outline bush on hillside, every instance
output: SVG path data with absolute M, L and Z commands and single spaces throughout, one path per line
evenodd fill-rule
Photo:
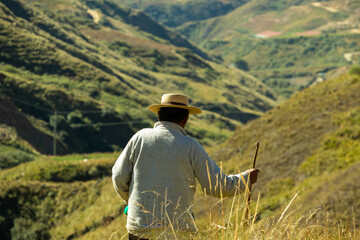
M 34 160 L 34 156 L 32 154 L 19 150 L 13 150 L 9 151 L 4 151 L 0 153 L 0 169 L 9 168 L 16 166 L 22 163 L 32 161 Z
M 11 239 L 15 240 L 32 239 L 47 240 L 51 238 L 50 233 L 49 235 L 48 229 L 49 227 L 44 223 L 33 222 L 32 220 L 19 217 L 21 218 L 15 218 L 13 227 L 11 230 Z
M 40 159 L 28 164 L 25 170 L 19 174 L 16 174 L 10 178 L 23 178 L 28 181 L 37 181 L 64 182 L 83 181 L 87 181 L 95 179 L 102 179 L 100 178 L 111 176 L 111 171 L 113 164 L 113 159 L 102 159 L 95 161 L 82 161 L 84 160 L 76 161 L 60 161 L 45 159 Z
M 360 76 L 360 66 L 352 66 L 349 72 L 351 75 L 356 75 Z
M 100 99 L 100 94 L 101 94 L 99 90 L 95 89 L 94 89 L 90 91 L 89 94 L 90 97 L 96 99 Z
M 235 63 L 234 63 L 236 67 L 242 70 L 247 71 L 249 70 L 249 67 L 247 62 L 241 58 L 237 58 L 236 60 L 235 58 Z

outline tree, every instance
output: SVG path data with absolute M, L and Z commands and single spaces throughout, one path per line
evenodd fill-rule
M 248 63 L 246 61 L 241 58 L 236 58 L 235 61 L 235 66 L 240 69 L 246 71 L 250 70 L 249 69 Z

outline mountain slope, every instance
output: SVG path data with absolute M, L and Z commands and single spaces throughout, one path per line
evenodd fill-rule
M 161 25 L 145 14 L 143 12 L 121 7 L 109 1 L 100 2 L 94 1 L 84 1 L 88 8 L 95 9 L 99 9 L 102 14 L 113 17 L 116 19 L 120 19 L 126 23 L 132 25 L 139 27 L 139 29 L 143 31 L 151 34 L 163 39 L 167 40 L 175 46 L 188 48 L 200 56 L 204 58 L 208 59 L 210 58 L 206 53 L 199 49 L 179 34 Z
M 104 229 L 102 238 L 98 236 L 90 239 L 98 239 L 109 238 L 113 232 L 125 233 L 125 227 L 126 219 L 122 213 L 124 207 L 113 189 L 109 175 L 111 174 L 111 167 L 118 154 L 91 154 L 87 155 L 77 155 L 54 158 L 43 157 L 33 162 L 7 170 L 1 171 L 0 217 L 0 226 L 2 233 L 2 239 L 78 239 L 83 236 L 91 233 L 96 229 Z
M 149 15 L 157 21 L 167 26 L 172 27 L 176 27 L 192 21 L 197 21 L 224 15 L 233 10 L 237 7 L 246 3 L 248 0 L 238 0 L 228 1 L 224 0 L 190 1 L 174 1 L 169 0 L 165 1 L 116 1 L 122 4 L 134 8 L 140 9 Z
M 348 67 L 352 64 L 358 64 L 360 60 L 359 55 L 360 48 L 359 41 L 359 3 L 355 1 L 327 1 L 323 2 L 309 1 L 263 1 L 251 1 L 235 9 L 226 15 L 201 21 L 191 22 L 177 28 L 179 32 L 193 41 L 221 56 L 229 63 L 235 63 L 240 60 L 247 62 L 250 74 L 254 75 L 270 86 L 283 96 L 288 97 L 293 93 L 319 80 L 331 78 L 335 72 L 343 67 Z
M 260 140 L 260 151 L 256 166 L 261 169 L 259 181 L 253 188 L 253 197 L 261 191 L 258 222 L 254 227 L 264 229 L 262 223 L 268 225 L 275 216 L 279 216 L 296 192 L 300 190 L 300 194 L 295 200 L 287 214 L 295 216 L 296 225 L 307 219 L 317 225 L 324 221 L 330 225 L 337 225 L 336 220 L 348 221 L 359 216 L 359 187 L 360 111 L 360 75 L 345 75 L 339 78 L 327 81 L 297 94 L 283 104 L 237 130 L 234 136 L 226 142 L 212 151 L 211 157 L 222 162 L 225 172 L 235 172 L 239 169 L 246 169 L 250 164 L 256 140 Z M 126 217 L 123 213 L 124 205 L 113 189 L 110 176 L 112 166 L 119 153 L 105 154 L 77 154 L 58 157 L 39 156 L 34 161 L 0 171 L 0 227 L 4 239 L 22 239 L 26 238 L 45 239 L 109 239 L 120 239 L 127 236 L 125 227 Z M 199 188 L 196 197 L 196 220 L 203 234 L 208 234 L 200 224 L 212 224 L 220 210 L 219 201 L 204 197 Z M 204 219 L 211 206 L 214 213 L 213 219 Z M 224 206 L 227 215 L 232 208 Z M 227 203 L 231 204 L 234 200 L 230 198 Z M 208 239 L 200 234 L 199 239 Z M 355 220 L 355 228 L 360 223 Z M 317 214 L 312 214 L 318 208 Z
M 338 220 L 351 221 L 353 216 L 359 216 L 359 202 L 355 200 L 359 198 L 359 175 L 354 173 L 359 166 L 360 127 L 360 75 L 344 75 L 338 78 L 330 80 L 300 92 L 283 104 L 268 112 L 260 118 L 250 122 L 240 129 L 214 153 L 217 161 L 224 161 L 223 165 L 232 170 L 248 168 L 254 149 L 254 143 L 260 140 L 260 151 L 257 166 L 261 171 L 259 181 L 253 189 L 262 193 L 261 204 L 259 208 L 260 218 L 264 219 L 274 213 L 279 214 L 298 190 L 301 194 L 292 205 L 292 210 L 296 211 L 298 215 L 307 218 L 314 210 L 319 209 L 315 218 L 324 221 L 331 219 L 334 225 Z
M 241 6 L 224 16 L 219 17 L 203 21 L 190 23 L 179 28 L 180 32 L 189 37 L 195 42 L 204 44 L 205 42 L 218 41 L 230 41 L 236 38 L 247 36 L 253 36 L 268 31 L 273 31 L 278 32 L 282 36 L 295 36 L 310 30 L 315 31 L 323 31 L 328 33 L 335 32 L 349 32 L 354 29 L 358 29 L 359 4 L 355 1 L 328 1 L 324 2 L 308 1 L 295 1 L 277 2 L 265 0 L 259 1 L 251 1 Z M 264 33 L 263 38 L 272 37 Z M 307 34 L 301 34 L 305 36 L 310 35 L 310 32 Z M 227 29 L 222 26 L 229 26 Z M 312 35 L 318 35 L 313 33 Z
M 1 46 L 0 63 L 0 84 L 4 108 L 11 108 L 14 116 L 21 115 L 29 120 L 31 125 L 48 139 L 46 144 L 32 142 L 32 137 L 26 138 L 28 143 L 40 153 L 53 153 L 50 139 L 55 137 L 58 153 L 103 151 L 112 151 L 123 147 L 127 140 L 134 132 L 143 127 L 150 127 L 157 118 L 144 107 L 160 100 L 163 92 L 182 92 L 190 96 L 194 104 L 204 108 L 205 114 L 194 118 L 189 127 L 190 135 L 198 137 L 204 144 L 209 144 L 215 140 L 222 141 L 238 125 L 256 117 L 274 106 L 277 100 L 276 94 L 268 87 L 252 76 L 236 69 L 223 66 L 200 57 L 210 58 L 206 53 L 200 50 L 176 33 L 158 24 L 141 12 L 121 7 L 109 1 L 50 1 L 42 0 L 27 2 L 19 0 L 0 1 Z M 22 129 L 17 123 L 2 119 L 6 126 L 17 128 L 19 140 L 23 136 Z
M 156 19 L 174 28 L 192 41 L 209 50 L 217 56 L 222 57 L 227 64 L 235 65 L 260 79 L 283 97 L 288 98 L 295 92 L 316 83 L 333 77 L 345 72 L 351 64 L 359 64 L 360 59 L 359 32 L 359 3 L 355 1 L 341 1 L 337 0 L 320 2 L 308 0 L 272 1 L 267 0 L 241 1 L 217 1 L 212 1 L 122 1 L 122 4 L 142 9 Z M 212 5 L 218 5 L 214 9 Z

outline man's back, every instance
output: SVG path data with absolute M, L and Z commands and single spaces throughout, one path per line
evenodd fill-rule
M 170 232 L 174 231 L 178 234 L 182 232 L 196 232 L 192 211 L 192 207 L 195 191 L 196 177 L 206 193 L 218 197 L 233 196 L 240 186 L 243 191 L 245 187 L 240 174 L 226 176 L 197 141 L 185 135 L 185 130 L 176 123 L 162 121 L 155 124 L 153 129 L 143 129 L 133 136 L 113 167 L 113 181 L 115 189 L 129 206 L 127 222 L 127 228 L 130 233 L 143 238 L 152 238 L 166 231 Z M 248 172 L 243 172 L 243 179 L 247 182 Z
M 232 196 L 241 190 L 245 189 L 245 183 L 248 179 L 249 171 L 239 174 L 226 176 L 213 160 L 209 156 L 203 147 L 195 140 L 187 136 L 184 129 L 190 114 L 201 114 L 201 109 L 190 105 L 187 96 L 180 94 L 163 94 L 160 104 L 149 105 L 148 109 L 158 115 L 160 121 L 155 124 L 153 129 L 143 129 L 133 136 L 117 160 L 113 168 L 113 183 L 116 191 L 129 207 L 127 222 L 127 227 L 130 239 L 143 238 L 155 238 L 168 232 L 177 236 L 183 232 L 195 232 L 196 228 L 192 212 L 192 207 L 195 191 L 195 184 L 197 179 L 205 193 L 217 197 L 223 197 Z M 256 178 L 258 170 L 252 169 L 255 174 Z
M 130 141 L 127 147 L 124 151 L 130 161 L 129 166 L 133 168 L 130 181 L 128 204 L 129 206 L 127 227 L 130 232 L 134 231 L 137 233 L 154 228 L 160 229 L 170 227 L 170 221 L 173 226 L 175 231 L 180 230 L 194 232 L 196 229 L 193 224 L 192 218 L 192 212 L 190 207 L 194 197 L 196 182 L 192 164 L 193 154 L 197 154 L 199 145 L 194 139 L 186 136 L 185 130 L 176 123 L 166 122 L 157 122 L 153 129 L 144 129 L 138 132 Z M 113 172 L 117 172 L 116 168 L 121 167 L 115 165 Z

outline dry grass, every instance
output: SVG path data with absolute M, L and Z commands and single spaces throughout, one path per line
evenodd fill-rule
M 360 232 L 357 226 L 358 220 L 354 214 L 351 221 L 334 223 L 328 217 L 324 223 L 312 220 L 318 209 L 314 210 L 312 215 L 308 217 L 299 215 L 297 211 L 288 211 L 293 202 L 297 200 L 298 193 L 296 193 L 283 210 L 281 216 L 273 216 L 269 218 L 260 220 L 259 219 L 257 210 L 261 200 L 260 193 L 258 195 L 256 201 L 253 202 L 252 210 L 246 216 L 247 197 L 249 193 L 248 189 L 242 194 L 238 194 L 231 198 L 223 198 L 215 199 L 203 194 L 201 201 L 203 206 L 209 210 L 197 222 L 199 230 L 195 236 L 191 236 L 191 239 L 197 240 L 208 239 L 261 239 L 265 240 L 272 239 L 318 239 L 331 240 L 336 239 L 340 240 L 351 239 L 359 239 Z M 169 227 L 171 234 L 166 237 L 163 235 L 153 239 L 189 239 L 190 235 L 184 237 L 183 233 L 176 232 L 170 223 Z M 111 234 L 109 239 L 127 239 L 127 234 L 115 231 Z
M 174 227 L 175 221 L 173 223 L 167 214 L 168 225 L 163 234 L 153 239 L 236 239 L 326 239 L 359 239 L 360 233 L 358 226 L 359 220 L 356 218 L 354 210 L 352 218 L 344 222 L 333 222 L 328 214 L 326 218 L 322 223 L 314 217 L 320 209 L 313 209 L 310 215 L 301 215 L 301 212 L 292 207 L 293 203 L 298 200 L 299 190 L 281 209 L 281 214 L 275 213 L 269 217 L 261 219 L 258 211 L 261 197 L 260 191 L 257 196 L 252 196 L 253 201 L 249 201 L 251 193 L 251 187 L 246 184 L 245 191 L 237 190 L 234 196 L 229 198 L 224 198 L 222 194 L 217 198 L 209 196 L 206 193 L 197 195 L 195 204 L 195 208 L 200 208 L 199 220 L 193 222 L 198 232 L 194 235 L 184 235 L 184 233 L 177 232 Z M 117 238 L 118 232 L 113 232 L 110 239 L 126 239 L 127 233 L 123 234 L 121 238 Z M 219 186 L 222 193 L 221 184 L 216 185 L 214 192 Z M 244 177 L 240 180 L 245 182 Z M 221 162 L 219 167 L 223 168 Z M 302 205 L 298 201 L 297 205 Z M 210 174 L 208 169 L 208 176 Z

